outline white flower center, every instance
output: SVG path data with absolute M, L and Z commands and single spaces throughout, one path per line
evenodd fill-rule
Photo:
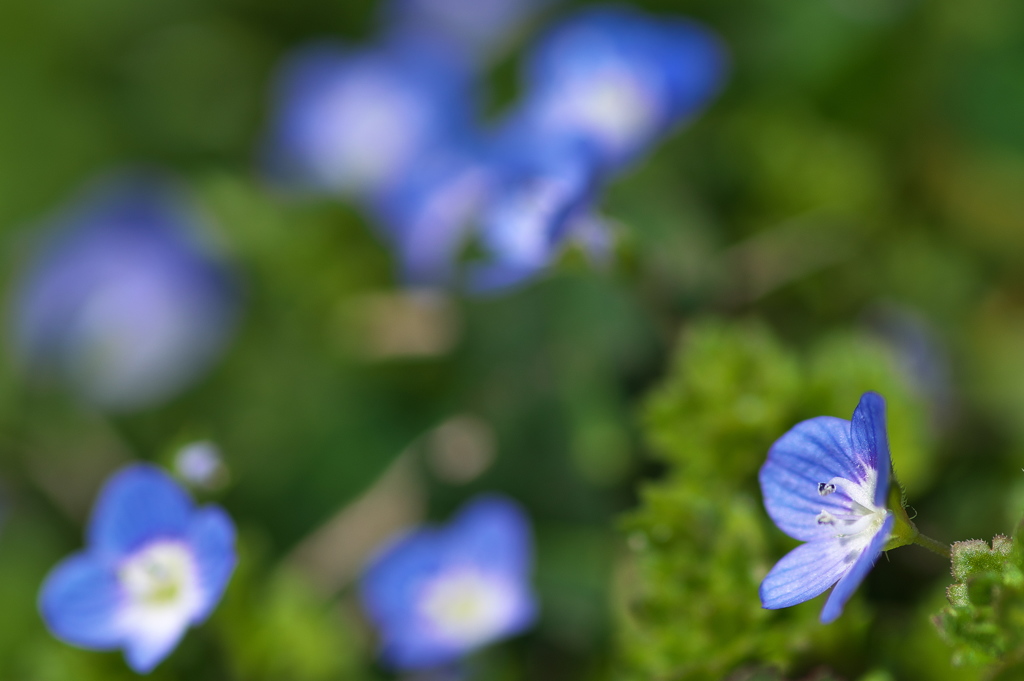
M 876 534 L 890 513 L 884 506 L 877 506 L 874 502 L 874 497 L 877 486 L 877 471 L 869 469 L 864 481 L 856 482 L 840 477 L 835 477 L 826 482 L 818 483 L 818 494 L 823 497 L 829 496 L 838 492 L 848 497 L 849 503 L 844 505 L 844 514 L 833 511 L 823 510 L 817 516 L 817 524 L 834 526 L 836 538 L 855 537 L 867 538 Z
M 514 615 L 516 600 L 513 587 L 506 580 L 482 573 L 477 569 L 465 568 L 448 572 L 438 577 L 425 587 L 418 602 L 418 610 L 435 628 L 435 634 L 466 648 L 484 643 L 501 634 Z
M 606 67 L 604 71 L 589 78 L 572 83 L 561 96 L 554 114 L 554 119 L 565 125 L 579 125 L 600 136 L 608 146 L 616 152 L 621 152 L 642 141 L 655 130 L 658 122 L 659 106 L 653 93 L 626 67 Z
M 122 612 L 122 627 L 127 631 L 142 633 L 154 639 L 173 638 L 180 636 L 202 604 L 202 596 L 197 569 L 190 550 L 183 542 L 164 540 L 150 543 L 123 561 L 116 574 L 129 600 Z
M 384 73 L 371 72 L 355 74 L 332 90 L 311 114 L 310 148 L 311 158 L 321 176 L 341 188 L 359 192 L 371 189 L 397 171 L 412 153 L 425 125 L 423 108 L 418 101 Z

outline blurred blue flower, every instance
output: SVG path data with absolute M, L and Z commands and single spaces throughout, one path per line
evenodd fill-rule
M 637 156 L 679 122 L 694 115 L 718 92 L 725 77 L 727 59 L 723 43 L 708 29 L 692 21 L 675 18 L 655 18 L 627 8 L 603 7 L 579 13 L 553 29 L 533 53 L 527 68 L 528 94 L 523 108 L 540 138 L 578 136 L 595 146 L 605 166 L 614 171 Z
M 471 3 L 464 0 L 391 0 L 384 4 L 384 20 L 389 29 L 405 35 L 413 35 L 428 32 L 451 44 L 460 46 L 478 60 L 484 60 L 498 53 L 519 36 L 527 23 L 556 0 L 475 0 Z
M 211 441 L 204 440 L 189 443 L 179 449 L 174 458 L 174 469 L 179 478 L 192 488 L 205 489 L 214 489 L 223 485 L 228 477 L 228 470 L 224 462 L 220 449 Z
M 402 670 L 425 669 L 450 664 L 475 649 L 526 629 L 536 618 L 536 605 L 529 582 L 532 565 L 532 547 L 528 520 L 518 505 L 502 498 L 487 495 L 472 502 L 445 528 L 422 528 L 405 535 L 379 553 L 366 570 L 361 585 L 363 606 L 380 633 L 383 660 L 391 667 Z
M 494 164 L 495 180 L 479 217 L 479 242 L 487 256 L 483 262 L 474 264 L 469 273 L 468 288 L 480 292 L 504 289 L 534 276 L 552 264 L 568 242 L 579 237 L 583 229 L 603 229 L 603 223 L 593 217 L 599 182 L 599 170 L 591 146 L 569 139 L 551 140 L 546 144 L 537 144 L 530 131 L 523 133 L 513 133 L 502 144 Z
M 167 399 L 201 375 L 224 349 L 237 317 L 239 298 L 235 281 L 208 242 L 205 224 L 186 197 L 164 180 L 142 175 L 118 177 L 92 190 L 58 220 L 59 226 L 42 244 L 16 289 L 13 322 L 15 352 L 23 364 L 36 374 L 57 377 L 93 404 L 107 410 L 141 409 Z
M 579 242 L 594 258 L 603 259 L 610 247 L 605 225 L 594 213 L 600 171 L 589 146 L 566 138 L 539 145 L 531 129 L 515 124 L 507 126 L 490 141 L 453 149 L 422 164 L 380 202 L 378 214 L 395 246 L 404 282 L 413 285 L 462 285 L 477 293 L 503 290 L 528 280 L 550 266 L 569 242 Z M 478 246 L 474 259 L 462 268 L 461 257 L 471 244 Z
M 883 398 L 871 392 L 863 394 L 851 421 L 822 416 L 799 423 L 773 445 L 759 474 L 766 510 L 778 527 L 793 538 L 806 542 L 786 555 L 774 566 L 759 587 L 763 607 L 773 609 L 787 607 L 811 599 L 836 584 L 821 613 L 822 623 L 834 621 L 889 541 L 895 518 L 886 505 L 890 482 L 890 459 Z
M 396 39 L 366 49 L 348 50 L 333 44 L 309 45 L 286 58 L 277 77 L 274 113 L 267 152 L 271 175 L 289 185 L 365 198 L 383 191 L 436 149 L 444 149 L 450 138 L 473 126 L 474 104 L 470 68 L 458 54 L 437 41 L 426 39 Z
M 401 278 L 405 284 L 412 286 L 456 286 L 459 282 L 459 257 L 475 232 L 479 214 L 493 188 L 493 168 L 479 149 L 459 146 L 436 154 L 420 163 L 375 204 L 376 216 L 395 251 Z
M 97 650 L 123 649 L 129 666 L 139 673 L 148 673 L 173 650 L 189 626 L 205 620 L 220 600 L 236 565 L 234 525 L 225 512 L 217 506 L 195 507 L 183 489 L 157 467 L 133 464 L 114 475 L 101 491 L 88 530 L 88 549 L 64 560 L 51 571 L 40 590 L 39 609 L 52 634 L 72 645 Z

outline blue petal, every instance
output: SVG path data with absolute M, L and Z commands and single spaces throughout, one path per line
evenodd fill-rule
M 186 534 L 193 507 L 191 500 L 175 481 L 155 466 L 144 464 L 136 464 L 123 469 L 111 478 L 101 492 L 89 528 L 89 541 L 93 548 L 102 553 L 114 558 L 126 555 L 153 539 L 162 538 L 180 538 Z
M 235 567 L 237 560 L 235 548 L 235 527 L 229 516 L 220 507 L 210 506 L 201 509 L 194 514 L 188 530 L 187 540 L 192 549 L 194 559 L 196 563 L 204 600 L 203 605 L 193 619 L 194 623 L 204 620 L 210 613 L 222 597 Z
M 467 287 L 472 293 L 483 296 L 503 292 L 511 288 L 521 285 L 539 274 L 543 268 L 535 267 L 526 267 L 516 264 L 510 264 L 498 262 L 493 262 L 471 266 L 468 271 L 467 278 Z
M 728 71 L 729 61 L 727 50 L 721 39 L 704 26 L 688 20 L 677 20 L 663 23 L 657 40 L 662 63 L 672 65 L 665 69 L 665 77 L 669 80 L 673 107 L 672 114 L 677 119 L 683 119 L 693 115 L 716 95 L 723 85 Z
M 89 554 L 77 554 L 60 563 L 49 575 L 41 588 L 39 606 L 44 621 L 55 636 L 69 643 L 86 648 L 104 650 L 118 647 L 122 640 L 118 625 L 118 616 L 125 599 L 113 568 L 97 557 Z
M 381 13 L 384 24 L 392 31 L 434 34 L 467 49 L 479 60 L 507 47 L 528 21 L 550 2 L 550 0 L 488 0 L 468 3 L 463 0 L 391 0 L 382 4 L 383 9 Z
M 877 471 L 877 484 L 874 501 L 877 506 L 885 506 L 889 488 L 890 462 L 890 453 L 887 436 L 886 425 L 885 400 L 877 393 L 867 392 L 862 397 L 853 415 L 851 432 L 854 452 L 859 459 L 867 462 L 869 466 Z
M 369 615 L 381 628 L 386 639 L 388 631 L 411 619 L 416 596 L 422 584 L 436 575 L 443 565 L 443 541 L 439 533 L 433 530 L 418 530 L 405 535 L 384 548 L 372 561 L 364 572 L 361 583 L 360 593 L 364 608 Z
M 823 608 L 820 619 L 822 623 L 829 623 L 835 620 L 842 612 L 843 608 L 861 582 L 873 566 L 888 538 L 894 524 L 895 518 L 890 514 L 868 546 L 860 555 L 853 567 L 839 581 Z
M 600 144 L 604 162 L 614 170 L 634 158 L 681 119 L 695 114 L 719 89 L 725 74 L 727 58 L 720 40 L 700 25 L 686 21 L 668 21 L 624 8 L 590 8 L 573 16 L 550 31 L 527 61 L 527 74 L 532 86 L 527 96 L 527 106 L 537 117 L 560 132 L 581 134 Z M 617 89 L 617 98 L 637 108 L 629 127 L 610 125 L 588 114 L 591 108 L 586 102 L 570 99 L 603 82 L 606 90 Z M 630 83 L 629 92 L 622 92 L 623 81 Z
M 537 603 L 524 584 L 517 588 L 513 596 L 517 607 L 501 630 L 497 632 L 488 640 L 467 646 L 440 635 L 434 623 L 409 613 L 402 620 L 394 620 L 386 631 L 382 632 L 382 643 L 381 658 L 388 667 L 397 670 L 409 670 L 432 669 L 452 662 L 464 656 L 471 650 L 493 641 L 517 634 L 527 628 L 537 619 Z
M 766 510 L 775 523 L 791 537 L 804 541 L 823 539 L 833 534 L 832 528 L 817 523 L 817 515 L 822 511 L 845 513 L 844 495 L 838 493 L 824 497 L 818 494 L 818 484 L 838 476 L 853 480 L 863 479 L 863 468 L 854 455 L 850 434 L 850 421 L 831 417 L 817 417 L 798 424 L 780 438 L 772 447 L 759 475 Z
M 851 557 L 849 549 L 835 538 L 827 540 L 818 540 L 801 545 L 782 558 L 772 569 L 761 584 L 759 592 L 763 607 L 769 609 L 785 608 L 808 600 L 821 594 L 840 579 L 854 564 L 856 554 Z
M 434 154 L 429 162 L 418 163 L 415 172 L 408 172 L 399 183 L 380 197 L 375 206 L 376 216 L 396 248 L 404 281 L 412 286 L 453 284 L 456 278 L 458 256 L 468 238 L 476 214 L 489 189 L 492 172 L 473 149 L 458 150 L 454 149 L 445 154 Z
M 515 608 L 513 613 L 505 623 L 501 632 L 495 635 L 495 639 L 513 636 L 529 628 L 536 621 L 539 614 L 538 602 L 532 591 L 530 583 L 523 579 L 512 591 Z
M 383 632 L 380 657 L 383 663 L 392 670 L 401 671 L 410 671 L 436 668 L 459 659 L 467 652 L 462 648 L 455 646 L 449 642 L 440 640 L 426 627 L 421 619 L 409 616 L 406 620 L 397 624 L 389 630 Z
M 364 196 L 385 189 L 419 159 L 426 158 L 429 150 L 439 149 L 450 136 L 471 127 L 474 109 L 470 66 L 459 51 L 441 41 L 413 36 L 393 36 L 369 49 L 351 50 L 332 44 L 307 45 L 286 58 L 278 76 L 275 97 L 278 101 L 266 153 L 270 173 L 277 179 L 315 190 L 355 192 Z M 364 128 L 360 135 L 339 138 L 339 130 L 358 129 Z M 369 165 L 364 161 L 376 152 L 376 158 Z
M 509 499 L 494 495 L 485 495 L 476 499 L 465 507 L 444 532 L 452 560 L 469 562 L 485 571 L 526 576 L 532 567 L 532 544 L 530 524 L 525 513 L 518 504 Z
M 561 246 L 572 218 L 592 202 L 598 184 L 599 172 L 596 152 L 591 144 L 562 136 L 547 137 L 540 131 L 521 121 L 513 119 L 502 132 L 502 137 L 497 142 L 493 161 L 500 169 L 496 189 L 481 217 L 481 240 L 486 249 L 500 260 L 525 266 L 540 267 L 548 264 Z
M 179 628 L 171 630 L 163 630 L 157 635 L 147 632 L 143 635 L 136 633 L 125 641 L 124 648 L 125 657 L 128 664 L 135 672 L 142 674 L 148 673 L 173 651 L 188 628 L 184 625 Z

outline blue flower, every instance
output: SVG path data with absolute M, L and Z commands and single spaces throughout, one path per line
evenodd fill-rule
M 436 149 L 446 146 L 450 137 L 472 126 L 474 110 L 469 69 L 461 57 L 443 45 L 425 38 L 403 40 L 396 38 L 369 48 L 353 50 L 330 44 L 310 45 L 294 53 L 283 64 L 277 77 L 276 106 L 267 151 L 271 175 L 297 187 L 367 198 L 386 190 L 413 166 Z
M 528 131 L 510 134 L 501 144 L 502 151 L 494 163 L 495 178 L 493 188 L 481 210 L 478 227 L 480 244 L 488 257 L 470 269 L 468 285 L 471 290 L 485 292 L 507 288 L 534 276 L 551 265 L 569 242 L 580 241 L 585 248 L 597 242 L 583 238 L 587 230 L 601 232 L 605 225 L 595 216 L 595 204 L 600 185 L 599 168 L 592 147 L 567 138 L 539 144 L 537 139 Z M 598 247 L 593 254 L 599 258 L 602 254 Z
M 377 214 L 395 248 L 403 280 L 409 285 L 464 286 L 475 293 L 491 293 L 520 284 L 552 265 L 568 243 L 579 242 L 591 257 L 601 261 L 611 249 L 605 223 L 596 215 L 594 206 L 599 185 L 599 169 L 590 146 L 571 139 L 551 139 L 542 145 L 533 130 L 516 121 L 485 142 L 471 141 L 438 154 L 409 173 L 397 187 L 376 204 Z M 477 246 L 477 256 L 463 268 L 459 258 L 471 242 Z
M 196 508 L 185 492 L 167 475 L 151 465 L 132 465 L 114 475 L 101 492 L 88 528 L 88 548 L 55 566 L 41 588 L 39 605 L 43 618 L 54 635 L 72 645 L 95 650 L 123 649 L 129 666 L 139 673 L 148 673 L 173 650 L 189 626 L 204 622 L 221 598 L 236 564 L 234 524 L 222 509 L 215 506 Z
M 698 23 L 680 19 L 656 19 L 626 8 L 606 7 L 579 13 L 551 31 L 533 54 L 527 68 L 528 94 L 524 109 L 543 136 L 579 136 L 595 146 L 607 168 L 615 170 L 636 157 L 679 122 L 694 115 L 720 88 L 726 69 L 725 50 L 718 38 Z
M 200 489 L 214 489 L 225 484 L 229 474 L 219 447 L 212 442 L 205 440 L 188 443 L 175 453 L 174 466 L 175 473 L 190 487 Z
M 871 392 L 863 394 L 851 421 L 822 416 L 799 423 L 773 445 L 759 474 L 766 510 L 778 527 L 793 538 L 806 542 L 789 553 L 776 564 L 761 584 L 760 595 L 763 606 L 770 609 L 788 607 L 815 597 L 835 585 L 820 615 L 823 623 L 834 621 L 882 552 L 912 542 L 917 533 L 899 503 L 888 507 L 891 467 L 883 397 Z
M 536 618 L 536 606 L 529 583 L 532 561 L 531 537 L 527 519 L 516 503 L 489 495 L 472 501 L 446 528 L 422 528 L 405 535 L 383 550 L 368 567 L 360 584 L 365 611 L 379 630 L 383 659 L 390 667 L 403 670 L 426 669 L 452 663 L 475 649 L 526 629 Z
M 481 150 L 473 145 L 453 147 L 435 154 L 406 175 L 374 204 L 375 216 L 395 252 L 401 279 L 409 286 L 456 286 L 459 282 L 459 256 L 476 230 L 479 213 L 493 189 L 494 175 L 492 166 Z
M 118 176 L 91 190 L 58 220 L 58 227 L 35 254 L 17 287 L 13 318 L 14 346 L 20 361 L 35 373 L 59 379 L 96 406 L 112 410 L 139 409 L 165 400 L 200 376 L 222 351 L 233 329 L 239 302 L 238 287 L 222 259 L 210 248 L 205 222 L 178 188 L 155 176 Z

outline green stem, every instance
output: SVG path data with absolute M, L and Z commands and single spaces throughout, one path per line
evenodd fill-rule
M 951 550 L 949 545 L 928 537 L 922 534 L 918 533 L 913 542 L 935 553 L 950 559 L 951 554 Z

